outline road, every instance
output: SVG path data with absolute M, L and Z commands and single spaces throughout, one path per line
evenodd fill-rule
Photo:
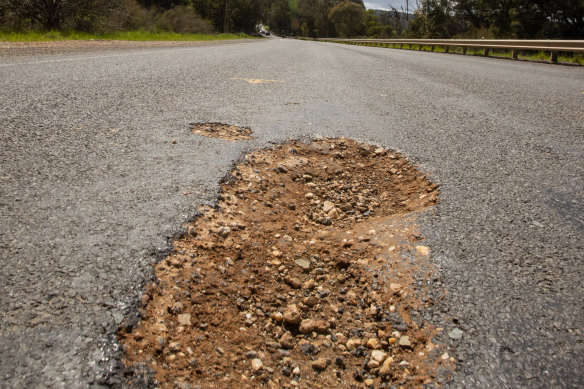
M 422 230 L 448 294 L 427 314 L 435 325 L 446 329 L 435 342 L 446 342 L 459 367 L 450 387 L 577 387 L 584 382 L 584 120 L 584 72 L 583 68 L 474 57 L 275 39 L 229 45 L 101 51 L 55 55 L 0 58 L 0 256 L 0 387 L 55 387 L 120 386 L 124 378 L 114 331 L 125 315 L 133 311 L 143 286 L 152 276 L 151 263 L 162 256 L 183 222 L 193 218 L 199 205 L 213 203 L 220 180 L 235 161 L 249 151 L 293 138 L 321 136 L 348 137 L 395 149 L 406 154 L 441 185 L 441 203 L 425 216 Z M 190 122 L 221 122 L 252 127 L 256 140 L 234 143 L 190 134 Z M 455 327 L 463 331 L 462 340 L 451 340 L 445 333 Z M 281 82 L 249 83 L 244 79 L 276 80 Z

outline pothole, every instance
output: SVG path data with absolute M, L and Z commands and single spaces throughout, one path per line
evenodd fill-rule
M 388 386 L 419 387 L 426 384 L 440 384 L 447 380 L 454 362 L 441 346 L 433 344 L 432 339 L 438 330 L 427 321 L 431 316 L 426 311 L 441 294 L 440 283 L 428 260 L 430 253 L 416 229 L 417 212 L 438 202 L 438 185 L 434 184 L 402 155 L 377 147 L 345 139 L 321 139 L 307 144 L 295 141 L 247 155 L 223 183 L 216 207 L 202 209 L 202 215 L 188 227 L 189 234 L 174 241 L 174 251 L 155 267 L 157 282 L 149 286 L 142 298 L 142 320 L 133 326 L 123 326 L 118 335 L 124 350 L 124 364 L 136 372 L 148 367 L 155 371 L 156 385 L 163 387 L 293 387 Z
M 241 127 L 227 124 L 217 123 L 191 123 L 191 131 L 196 134 L 208 137 L 232 141 L 239 140 L 253 140 L 252 131 L 249 127 Z

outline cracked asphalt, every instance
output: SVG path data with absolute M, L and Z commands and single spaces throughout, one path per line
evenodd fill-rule
M 143 286 L 152 276 L 151 264 L 163 255 L 183 222 L 193 219 L 200 204 L 213 204 L 220 180 L 244 153 L 292 138 L 344 136 L 402 151 L 441 185 L 441 203 L 424 216 L 423 232 L 448 294 L 425 316 L 444 330 L 436 339 L 447 344 L 459 367 L 449 387 L 580 387 L 584 381 L 584 265 L 584 69 L 496 59 L 275 39 L 215 46 L 118 49 L 31 56 L 0 56 L 0 258 L 0 387 L 82 387 L 123 386 L 124 376 L 114 332 L 124 317 L 134 311 Z M 251 127 L 256 140 L 233 142 L 197 136 L 188 130 L 191 122 L 219 122 Z M 284 81 L 249 84 L 246 79 Z

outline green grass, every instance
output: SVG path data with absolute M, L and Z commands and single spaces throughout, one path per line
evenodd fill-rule
M 549 62 L 551 53 L 542 51 L 524 51 L 519 53 L 518 58 L 519 60 L 534 61 Z M 571 54 L 565 53 L 559 53 L 558 58 L 558 63 L 581 65 L 579 66 L 584 66 L 584 54 L 578 53 Z M 512 59 L 512 51 L 505 49 L 489 49 L 489 57 L 505 58 Z M 465 55 L 484 56 L 484 48 L 476 48 L 468 47 Z M 389 44 L 381 45 L 370 43 L 364 45 L 376 47 L 400 48 L 400 44 Z M 421 46 L 413 44 L 411 46 L 407 44 L 403 44 L 402 49 L 419 51 Z M 463 50 L 462 47 L 451 47 L 449 51 L 451 53 L 462 54 Z M 445 47 L 436 45 L 434 48 L 434 52 L 442 53 L 446 52 Z M 421 51 L 432 51 L 430 45 L 423 45 Z
M 30 32 L 24 33 L 4 32 L 0 31 L 0 41 L 7 42 L 25 42 L 79 40 L 115 40 L 138 41 L 204 41 L 225 40 L 254 38 L 248 35 L 239 33 L 237 34 L 182 34 L 170 32 L 129 31 L 121 32 L 100 33 L 92 34 L 72 31 L 68 32 L 51 31 L 49 32 Z

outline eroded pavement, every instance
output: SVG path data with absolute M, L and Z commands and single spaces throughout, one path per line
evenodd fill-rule
M 155 267 L 156 280 L 142 296 L 141 321 L 126 320 L 118 335 L 125 353 L 124 361 L 138 386 L 148 383 L 168 387 L 259 387 L 319 387 L 399 385 L 409 387 L 446 382 L 454 362 L 442 345 L 433 343 L 432 337 L 441 330 L 422 318 L 421 313 L 444 294 L 439 279 L 428 260 L 429 252 L 416 228 L 417 213 L 438 202 L 438 187 L 403 156 L 385 149 L 345 139 L 321 139 L 307 144 L 296 141 L 248 154 L 223 182 L 216 207 L 202 209 L 200 217 L 187 227 L 188 234 L 174 241 L 172 253 Z

